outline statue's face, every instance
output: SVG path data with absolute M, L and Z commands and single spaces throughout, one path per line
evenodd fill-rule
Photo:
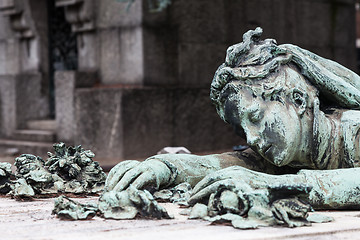
M 227 89 L 227 95 L 224 107 L 225 113 L 225 119 L 238 130 L 242 131 L 246 134 L 247 143 L 257 152 L 263 157 L 277 166 L 283 166 L 295 161 L 301 161 L 304 155 L 304 149 L 308 149 L 307 145 L 308 141 L 311 136 L 311 121 L 306 117 L 304 118 L 300 117 L 298 106 L 286 99 L 282 102 L 274 100 L 265 100 L 260 96 L 256 97 L 249 89 L 237 89 L 236 84 L 230 83 Z M 304 120 L 309 122 L 304 124 Z

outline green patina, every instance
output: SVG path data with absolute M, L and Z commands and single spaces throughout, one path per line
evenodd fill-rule
M 54 153 L 48 153 L 49 157 L 46 162 L 40 157 L 29 154 L 23 154 L 15 159 L 16 172 L 15 173 L 15 181 L 10 180 L 11 172 L 11 164 L 7 163 L 0 163 L 0 193 L 6 194 L 6 193 L 19 198 L 40 197 L 57 195 L 63 193 L 85 194 L 98 193 L 103 190 L 105 183 L 106 175 L 98 163 L 92 160 L 95 155 L 89 150 L 86 151 L 79 146 L 75 147 L 66 147 L 64 143 L 54 144 Z
M 106 192 L 100 197 L 99 202 L 99 210 L 104 218 L 121 219 L 132 219 L 138 216 L 148 218 L 155 218 L 159 219 L 164 218 L 170 219 L 174 217 L 169 215 L 165 209 L 157 203 L 151 194 L 146 190 L 139 190 L 131 185 L 125 190 L 118 192 L 114 191 L 110 191 Z
M 11 164 L 10 163 L 0 162 L 0 194 L 3 194 L 9 192 L 11 189 L 11 185 L 10 178 L 12 174 L 11 168 Z
M 61 196 L 57 198 L 56 198 L 54 202 L 54 210 L 53 208 L 52 214 L 56 215 L 60 218 L 66 220 L 88 220 L 92 218 L 97 214 L 98 208 L 96 203 L 88 204 L 82 204 L 72 200 L 69 198 L 65 196 Z
M 321 209 L 360 208 L 360 190 L 358 181 L 360 153 L 359 141 L 360 137 L 360 77 L 353 72 L 337 63 L 290 44 L 278 45 L 274 39 L 261 40 L 262 28 L 257 28 L 244 34 L 242 42 L 228 48 L 225 61 L 217 70 L 211 85 L 211 99 L 216 107 L 219 116 L 245 138 L 250 148 L 241 152 L 202 156 L 182 154 L 168 154 L 154 156 L 143 162 L 129 161 L 119 164 L 111 171 L 106 184 L 106 191 L 124 191 L 131 185 L 152 192 L 187 182 L 194 188 L 188 201 L 190 206 L 194 206 L 193 211 L 186 211 L 193 218 L 202 218 L 213 222 L 230 221 L 234 227 L 244 229 L 277 224 L 284 224 L 290 227 L 308 225 L 312 222 L 326 222 L 332 219 L 321 217 L 308 217 L 312 208 Z M 159 198 L 170 198 L 172 191 L 162 191 Z

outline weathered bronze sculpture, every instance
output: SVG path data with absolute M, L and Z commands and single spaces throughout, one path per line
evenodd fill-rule
M 237 133 L 245 137 L 251 149 L 240 152 L 203 156 L 180 154 L 175 155 L 169 154 L 153 156 L 143 162 L 131 161 L 122 162 L 112 169 L 107 179 L 105 187 L 106 191 L 123 191 L 131 185 L 136 188 L 153 191 L 186 181 L 195 187 L 189 201 L 190 205 L 200 202 L 208 203 L 208 212 L 214 211 L 212 215 L 227 213 L 246 214 L 255 218 L 269 222 L 271 215 L 291 225 L 302 225 L 288 219 L 301 217 L 303 213 L 309 211 L 297 199 L 302 194 L 308 194 L 307 199 L 313 207 L 319 209 L 360 208 L 360 182 L 358 165 L 360 156 L 360 77 L 345 67 L 293 45 L 277 45 L 273 39 L 259 40 L 263 30 L 259 28 L 244 33 L 243 42 L 230 47 L 227 51 L 225 63 L 220 66 L 216 72 L 211 87 L 211 98 L 221 118 L 233 126 Z M 234 200 L 236 207 L 224 207 L 230 200 Z M 298 207 L 292 209 L 293 204 Z
M 48 152 L 49 157 L 46 162 L 40 157 L 29 154 L 23 154 L 15 159 L 16 172 L 15 173 L 15 181 L 10 181 L 11 171 L 11 164 L 7 163 L 0 164 L 0 193 L 7 193 L 17 198 L 28 198 L 49 196 L 67 193 L 78 194 L 88 194 L 101 192 L 104 186 L 106 175 L 98 163 L 92 160 L 95 155 L 89 150 L 82 149 L 81 146 L 71 147 L 66 147 L 64 143 L 53 144 L 54 149 L 54 153 Z

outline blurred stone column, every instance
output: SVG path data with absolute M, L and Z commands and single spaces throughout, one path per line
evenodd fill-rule
M 73 144 L 76 130 L 75 109 L 75 89 L 83 87 L 92 87 L 96 80 L 96 72 L 88 72 L 66 71 L 57 71 L 55 74 L 55 110 L 57 129 L 57 137 L 59 141 L 63 141 L 69 144 Z

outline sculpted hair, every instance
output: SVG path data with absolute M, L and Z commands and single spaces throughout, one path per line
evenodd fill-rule
M 344 108 L 356 109 L 360 109 L 360 77 L 350 70 L 337 63 L 290 44 L 281 45 L 277 45 L 274 39 L 259 40 L 263 30 L 259 27 L 254 30 L 250 30 L 243 35 L 243 42 L 232 46 L 228 48 L 225 61 L 217 70 L 213 79 L 211 86 L 210 97 L 220 115 L 223 119 L 223 100 L 221 97 L 221 93 L 226 85 L 231 82 L 240 82 L 237 84 L 251 86 L 251 89 L 259 88 L 256 90 L 264 92 L 259 94 L 271 95 L 275 93 L 275 88 L 269 87 L 269 84 L 274 85 L 274 84 L 263 82 L 270 74 L 278 72 L 281 65 L 293 66 L 299 69 L 301 73 L 320 93 L 320 99 L 323 105 L 330 101 L 332 105 Z M 305 93 L 300 89 L 293 89 L 295 95 Z M 256 87 L 259 83 L 263 83 L 261 88 Z M 278 88 L 276 92 L 281 92 Z

